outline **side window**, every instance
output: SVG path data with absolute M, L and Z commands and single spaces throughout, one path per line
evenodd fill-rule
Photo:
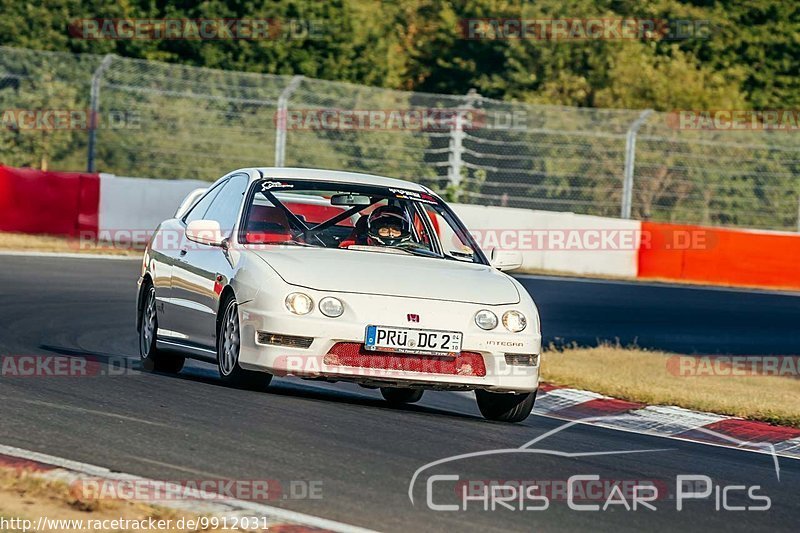
M 219 193 L 213 200 L 204 217 L 206 219 L 218 221 L 223 234 L 229 237 L 236 222 L 246 189 L 249 182 L 249 177 L 243 174 L 239 174 L 230 178 Z
M 200 220 L 204 218 L 209 207 L 221 190 L 227 183 L 228 180 L 218 185 L 206 193 L 204 197 L 199 200 L 187 215 L 183 219 L 186 224 L 194 220 Z
M 476 256 L 464 234 L 460 234 L 454 230 L 455 224 L 447 220 L 444 212 L 430 205 L 425 205 L 425 211 L 429 218 L 434 231 L 437 233 L 444 253 L 455 257 L 459 259 L 468 259 L 474 262 L 480 262 L 477 255 Z

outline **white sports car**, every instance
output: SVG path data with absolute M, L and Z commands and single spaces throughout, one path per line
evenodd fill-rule
M 538 386 L 541 335 L 538 311 L 530 296 L 517 281 L 500 271 L 520 266 L 520 252 L 492 250 L 490 262 L 451 209 L 434 192 L 418 184 L 374 175 L 294 168 L 248 168 L 230 172 L 177 212 L 176 217 L 160 223 L 145 251 L 137 298 L 137 322 L 143 368 L 176 374 L 187 356 L 216 364 L 223 381 L 239 387 L 264 388 L 274 375 L 331 381 L 346 380 L 380 390 L 387 402 L 408 403 L 420 400 L 424 390 L 474 390 L 481 413 L 488 419 L 516 422 L 529 416 Z

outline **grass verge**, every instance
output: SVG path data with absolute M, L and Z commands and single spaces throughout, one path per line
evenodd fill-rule
M 738 375 L 733 369 L 712 375 L 714 369 L 700 364 L 702 360 L 690 361 L 681 358 L 693 357 L 608 345 L 591 348 L 548 349 L 542 356 L 542 380 L 553 384 L 589 390 L 616 398 L 653 405 L 672 405 L 695 410 L 705 411 L 800 428 L 800 380 L 795 377 L 768 375 Z M 682 361 L 686 368 L 696 368 L 696 375 L 684 375 L 680 370 Z
M 66 483 L 42 478 L 29 471 L 5 467 L 0 467 L 0 517 L 8 523 L 13 519 L 30 520 L 35 528 L 40 516 L 52 520 L 81 520 L 86 524 L 90 521 L 134 520 L 139 521 L 151 519 L 169 521 L 170 525 L 175 526 L 180 518 L 197 518 L 170 509 L 124 500 L 86 500 L 76 496 Z M 68 532 L 81 530 L 62 526 L 58 529 L 44 529 L 41 531 Z M 169 532 L 198 531 L 201 529 L 179 529 L 172 527 L 159 530 Z M 116 532 L 143 531 L 135 528 L 109 529 Z M 201 531 L 224 531 L 220 529 L 204 529 Z M 0 529 L 0 532 L 15 531 L 7 529 Z

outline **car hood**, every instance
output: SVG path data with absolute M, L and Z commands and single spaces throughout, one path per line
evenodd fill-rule
M 278 247 L 253 252 L 273 268 L 284 281 L 292 285 L 323 291 L 356 293 L 454 301 L 490 305 L 513 304 L 520 302 L 520 298 L 514 283 L 505 275 L 489 266 L 441 259 L 377 252 L 320 248 Z

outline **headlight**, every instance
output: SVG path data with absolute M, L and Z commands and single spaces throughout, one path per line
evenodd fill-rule
M 475 318 L 475 323 L 481 328 L 485 330 L 491 330 L 497 327 L 498 319 L 496 315 L 492 312 L 488 310 L 481 310 L 476 313 Z
M 313 300 L 306 294 L 296 292 L 290 294 L 286 297 L 285 304 L 288 310 L 295 314 L 302 315 L 308 314 L 313 308 Z
M 527 321 L 524 315 L 518 311 L 512 310 L 503 314 L 502 321 L 503 325 L 508 331 L 516 333 L 525 329 L 527 325 Z
M 326 316 L 334 318 L 341 316 L 343 314 L 344 308 L 343 303 L 338 299 L 334 297 L 325 297 L 320 300 L 319 304 L 319 308 L 322 313 Z

